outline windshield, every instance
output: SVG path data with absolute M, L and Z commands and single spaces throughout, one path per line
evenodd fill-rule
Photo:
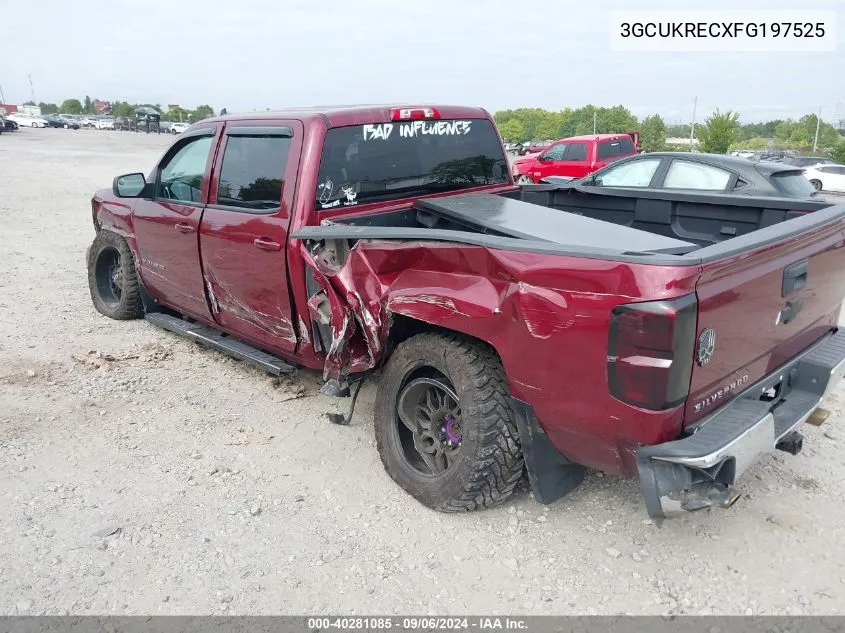
M 498 136 L 490 121 L 483 119 L 460 120 L 413 121 L 333 128 L 327 132 L 321 160 L 317 191 L 317 208 L 322 209 L 396 199 L 430 193 L 459 190 L 508 181 L 508 165 Z
M 778 190 L 792 197 L 808 197 L 814 195 L 816 192 L 812 184 L 804 177 L 803 173 L 796 171 L 789 171 L 787 172 L 777 173 L 772 176 L 772 180 Z

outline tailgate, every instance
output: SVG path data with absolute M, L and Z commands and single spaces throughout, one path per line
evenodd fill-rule
M 840 214 L 820 225 L 805 217 L 759 231 L 762 242 L 719 259 L 705 259 L 696 288 L 699 310 L 694 363 L 685 418 L 685 424 L 694 422 L 717 408 L 767 374 L 773 372 L 836 326 L 841 305 L 845 296 L 845 227 Z M 779 229 L 784 235 L 778 239 L 770 239 Z M 743 237 L 748 241 L 754 233 Z

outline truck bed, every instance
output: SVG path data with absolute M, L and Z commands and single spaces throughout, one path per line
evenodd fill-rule
M 711 245 L 798 217 L 831 206 L 829 201 L 801 201 L 784 198 L 758 197 L 734 195 L 627 189 L 611 190 L 593 187 L 582 188 L 563 185 L 537 185 L 524 187 L 517 191 L 503 195 L 508 198 L 559 210 L 693 243 L 701 247 Z
M 433 219 L 445 220 L 472 231 L 480 230 L 517 238 L 553 242 L 561 244 L 573 243 L 589 248 L 609 247 L 628 252 L 675 253 L 684 253 L 697 248 L 693 243 L 631 227 L 604 221 L 598 222 L 591 218 L 572 214 L 552 213 L 543 206 L 507 197 L 487 194 L 453 196 L 417 201 L 416 206 L 424 222 L 426 213 Z
M 501 194 L 464 194 L 417 200 L 413 208 L 396 211 L 354 215 L 315 227 L 304 227 L 293 235 L 301 239 L 388 239 L 449 241 L 500 249 L 624 261 L 669 265 L 693 265 L 734 255 L 845 218 L 845 206 L 820 202 L 720 194 L 623 190 L 610 191 L 555 185 L 534 185 Z

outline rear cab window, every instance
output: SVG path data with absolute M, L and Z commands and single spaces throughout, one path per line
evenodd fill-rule
M 505 184 L 509 179 L 509 168 L 497 132 L 488 119 L 415 120 L 331 128 L 327 131 L 322 154 L 316 194 L 316 208 L 320 210 L 393 200 L 435 193 L 457 191 L 486 185 Z

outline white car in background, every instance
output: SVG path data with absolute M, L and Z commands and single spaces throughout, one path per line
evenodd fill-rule
M 97 127 L 98 119 L 93 118 L 89 117 L 83 117 L 79 122 L 81 126 L 86 127 L 90 127 L 94 128 Z
M 47 128 L 48 123 L 44 118 L 22 113 L 15 112 L 6 116 L 9 119 L 16 122 L 21 127 Z
M 191 124 L 180 122 L 175 122 L 170 125 L 170 130 L 169 128 L 170 133 L 175 134 L 180 134 L 186 130 Z
M 105 118 L 97 120 L 96 124 L 96 128 L 102 130 L 104 129 L 113 130 L 115 129 L 115 123 L 113 118 Z
M 845 165 L 829 164 L 819 164 L 802 169 L 805 176 L 817 191 L 824 191 L 845 193 Z

